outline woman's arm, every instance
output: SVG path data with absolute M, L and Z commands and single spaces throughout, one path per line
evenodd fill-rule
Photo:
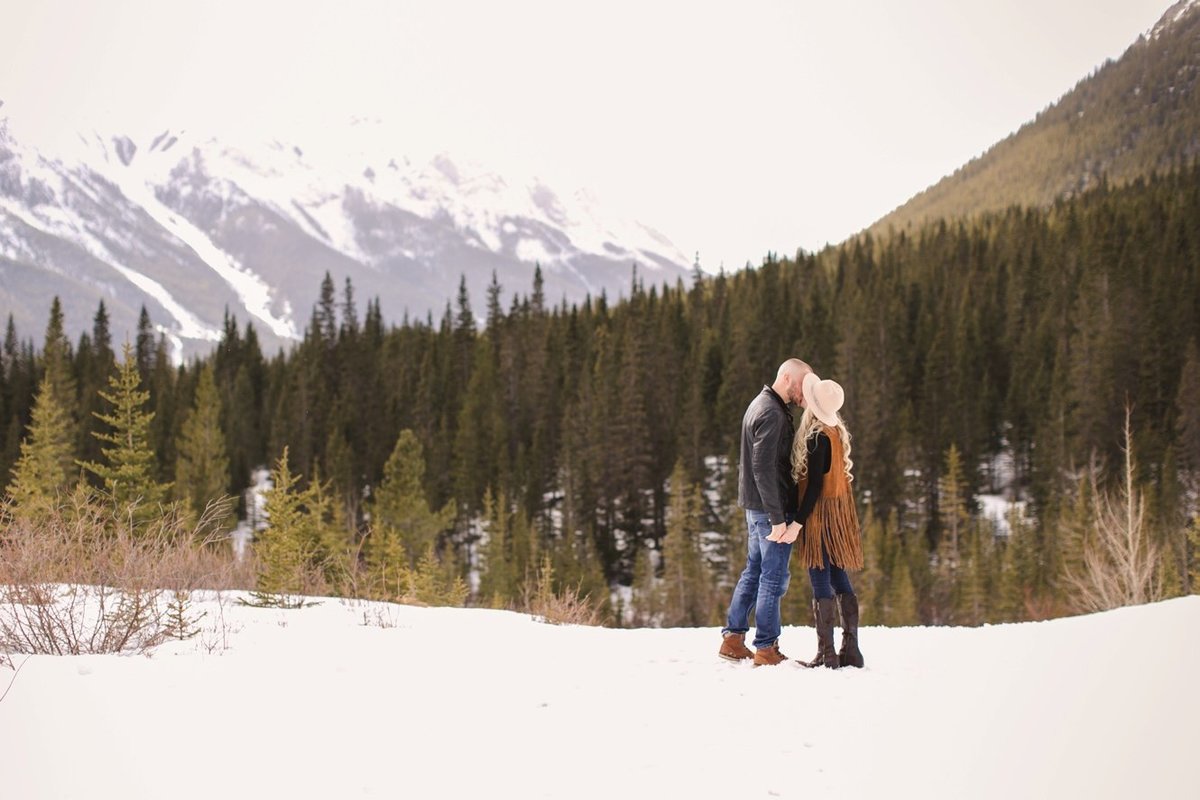
M 806 490 L 802 498 L 796 520 L 803 525 L 809 516 L 822 489 L 825 474 L 829 471 L 831 464 L 831 445 L 825 433 L 820 433 L 807 444 L 809 452 Z

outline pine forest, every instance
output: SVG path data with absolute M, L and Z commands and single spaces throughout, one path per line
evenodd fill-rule
M 254 469 L 270 468 L 273 485 L 264 498 L 270 525 L 254 538 L 254 587 L 264 603 L 319 593 L 576 614 L 584 621 L 637 626 L 718 625 L 745 554 L 745 520 L 735 503 L 738 441 L 742 412 L 783 359 L 796 355 L 844 385 L 867 564 L 856 578 L 866 624 L 960 624 L 1039 619 L 1191 592 L 1200 571 L 1200 167 L 1193 166 L 1114 187 L 1105 183 L 1047 208 L 1014 207 L 961 221 L 942 220 L 880 238 L 867 233 L 819 253 L 769 254 L 760 266 L 714 277 L 697 270 L 690 285 L 658 285 L 634 264 L 627 294 L 570 305 L 545 296 L 539 269 L 523 287 L 493 285 L 484 298 L 461 292 L 440 316 L 386 324 L 382 307 L 336 275 L 325 276 L 302 339 L 289 352 L 263 353 L 253 327 L 229 316 L 212 356 L 177 367 L 145 310 L 134 341 L 114 341 L 102 304 L 89 333 L 70 343 L 56 302 L 40 344 L 8 322 L 0 373 L 0 472 L 6 476 L 9 518 L 46 519 L 79 494 L 129 510 L 135 527 L 168 513 L 228 530 L 249 512 L 246 491 Z M 808 596 L 795 563 L 784 619 L 807 619 Z M 1002 519 L 985 513 L 984 496 L 1008 500 Z M 1137 575 L 1114 574 L 1136 561 Z

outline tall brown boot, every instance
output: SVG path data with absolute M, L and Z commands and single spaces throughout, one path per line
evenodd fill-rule
M 802 662 L 804 666 L 813 667 L 823 666 L 836 669 L 840 666 L 839 658 L 833 642 L 833 630 L 837 616 L 837 606 L 834 598 L 822 598 L 813 600 L 814 623 L 818 638 L 818 650 L 816 655 L 810 662 Z
M 839 656 L 840 666 L 864 667 L 864 659 L 858 644 L 859 608 L 857 596 L 853 593 L 837 594 L 837 600 L 841 611 L 842 625 L 842 641 Z

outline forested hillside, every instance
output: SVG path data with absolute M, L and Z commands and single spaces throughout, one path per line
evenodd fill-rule
M 1196 93 L 1200 74 L 1200 5 L 1186 0 L 1169 9 L 1151 34 L 1130 46 L 1118 61 L 1108 62 L 1015 133 L 876 222 L 869 230 L 878 236 L 892 229 L 905 229 L 929 220 L 964 217 L 1009 206 L 1046 207 L 1059 198 L 1073 196 L 1105 180 L 1117 185 L 1186 164 L 1200 156 L 1200 99 Z
M 231 319 L 213 356 L 175 369 L 147 319 L 130 355 L 149 397 L 147 434 L 156 479 L 182 501 L 202 507 L 197 485 L 240 494 L 257 465 L 276 465 L 286 447 L 297 493 L 319 475 L 319 491 L 287 512 L 320 514 L 320 546 L 355 559 L 384 557 L 360 541 L 383 518 L 419 518 L 446 572 L 480 577 L 471 602 L 504 605 L 517 601 L 544 559 L 559 585 L 579 585 L 607 604 L 605 586 L 634 585 L 603 613 L 646 624 L 706 624 L 718 620 L 745 536 L 732 478 L 742 410 L 784 357 L 800 356 L 845 385 L 869 567 L 859 578 L 868 622 L 974 622 L 1053 615 L 1081 607 L 1071 582 L 1098 521 L 1094 498 L 1122 482 L 1124 409 L 1131 408 L 1135 489 L 1148 499 L 1144 528 L 1161 548 L 1154 572 L 1158 596 L 1185 591 L 1198 557 L 1188 538 L 1200 477 L 1200 170 L 1194 166 L 1115 189 L 1106 184 L 1046 209 L 1013 209 L 967 221 L 942 221 L 881 240 L 866 236 L 840 247 L 676 286 L 646 286 L 634 271 L 628 298 L 550 308 L 535 274 L 530 288 L 493 286 L 484 299 L 461 294 L 442 316 L 386 328 L 375 300 L 360 315 L 352 287 L 324 281 L 302 342 L 287 353 L 263 354 L 252 326 Z M 101 308 L 91 334 L 68 344 L 59 314 L 52 313 L 43 352 L 9 323 L 0 388 L 4 475 L 17 462 L 38 393 L 64 398 L 64 428 L 74 458 L 101 465 L 107 457 L 94 435 L 114 423 L 114 350 Z M 1029 501 L 1004 533 L 980 516 L 974 497 L 987 491 Z M 806 594 L 799 576 L 787 598 L 792 619 L 805 619 Z M 60 487 L 79 479 L 76 467 L 59 473 Z M 1012 460 L 1011 480 L 989 466 Z M 92 468 L 85 475 L 99 486 L 105 472 Z

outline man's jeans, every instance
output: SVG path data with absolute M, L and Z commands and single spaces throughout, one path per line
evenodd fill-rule
M 762 511 L 746 510 L 748 533 L 748 549 L 746 565 L 734 590 L 728 613 L 727 625 L 722 632 L 745 633 L 749 628 L 749 614 L 752 607 L 755 611 L 756 633 L 753 643 L 756 648 L 768 647 L 778 639 L 781 630 L 780 602 L 787 589 L 789 580 L 789 563 L 792 545 L 773 542 L 765 538 L 772 532 L 768 513 Z M 792 515 L 787 515 L 787 523 L 792 522 Z

